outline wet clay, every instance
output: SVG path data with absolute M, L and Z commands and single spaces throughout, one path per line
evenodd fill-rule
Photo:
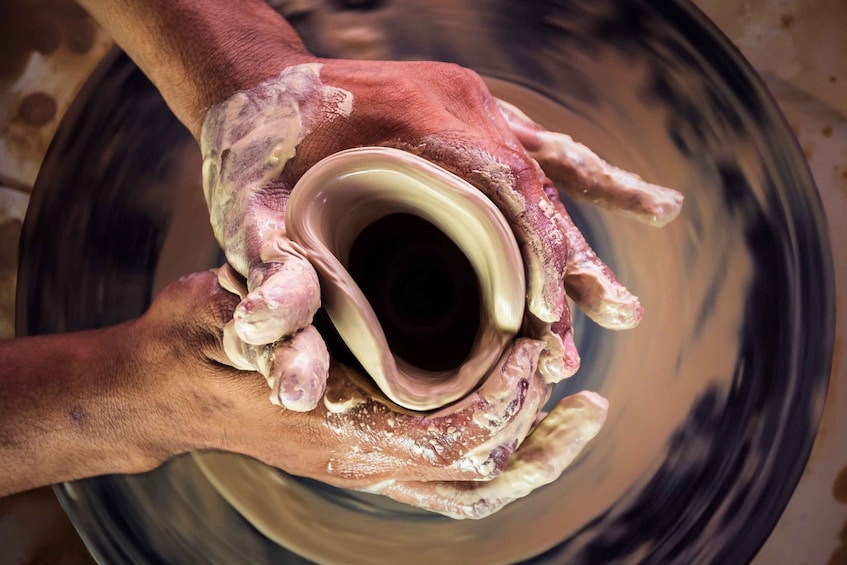
M 333 154 L 308 171 L 296 184 L 286 208 L 286 233 L 320 274 L 323 306 L 338 333 L 369 376 L 391 401 L 412 411 L 437 409 L 470 393 L 499 358 L 507 344 L 519 330 L 523 318 L 526 288 L 520 251 L 505 218 L 490 201 L 466 181 L 412 154 L 390 148 L 360 148 Z M 392 215 L 411 215 L 433 226 L 460 250 L 473 270 L 478 293 L 478 331 L 471 333 L 473 341 L 463 363 L 421 367 L 393 350 L 371 302 L 349 272 L 352 244 L 369 226 Z M 463 286 L 461 281 L 443 283 L 448 293 Z M 466 308 L 469 296 L 455 300 Z M 430 284 L 438 286 L 437 277 L 430 277 Z M 359 274 L 368 267 L 358 267 Z M 444 255 L 435 254 L 436 261 Z
M 736 227 L 734 217 L 724 213 L 720 201 L 709 198 L 714 192 L 711 178 L 695 175 L 668 137 L 648 136 L 650 152 L 631 151 L 621 140 L 643 139 L 643 131 L 621 135 L 641 125 L 629 112 L 616 121 L 614 114 L 603 116 L 599 125 L 531 92 L 510 85 L 490 83 L 494 95 L 514 103 L 549 128 L 568 132 L 620 166 L 683 189 L 692 202 L 681 219 L 660 230 L 600 213 L 588 215 L 582 225 L 590 227 L 592 245 L 640 297 L 648 313 L 637 330 L 626 332 L 600 331 L 582 317 L 574 320 L 585 358 L 579 385 L 600 392 L 611 408 L 602 429 L 574 465 L 558 480 L 481 521 L 442 519 L 381 497 L 346 492 L 333 495 L 254 461 L 227 454 L 207 453 L 194 455 L 207 479 L 257 528 L 272 540 L 316 561 L 347 563 L 351 554 L 373 563 L 511 563 L 526 560 L 573 534 L 621 500 L 624 510 L 666 458 L 670 439 L 688 417 L 704 389 L 729 390 L 738 352 L 738 340 L 751 273 L 750 253 Z M 332 401 L 327 408 L 341 413 L 354 408 L 362 399 L 345 398 Z M 637 72 L 625 61 L 611 68 L 617 76 L 628 77 Z M 762 471 L 761 466 L 752 466 L 740 480 Z M 702 224 L 702 231 L 692 230 L 691 214 Z M 571 546 L 576 553 L 586 542 L 577 538 Z M 725 517 L 730 507 L 716 511 L 716 520 Z M 333 544 L 326 544 L 326 531 L 333 531 Z M 694 438 L 708 448 L 708 437 Z M 692 458 L 705 451 L 692 449 Z M 577 384 L 572 381 L 559 386 L 565 388 Z M 709 300 L 709 310 L 698 307 Z
M 263 205 L 269 183 L 278 177 L 288 161 L 295 155 L 299 144 L 318 122 L 349 116 L 353 106 L 352 93 L 323 84 L 320 78 L 321 64 L 289 66 L 277 76 L 211 107 L 205 118 L 200 141 L 203 160 L 203 186 L 213 232 L 226 255 L 228 264 L 248 282 L 231 320 L 224 328 L 224 345 L 232 366 L 262 372 L 272 390 L 271 401 L 294 410 L 309 410 L 317 404 L 323 391 L 322 382 L 309 382 L 303 375 L 326 375 L 330 358 L 317 332 L 305 332 L 321 303 L 317 273 L 285 235 L 286 228 L 281 210 Z M 273 361 L 278 352 L 281 358 L 300 360 L 290 367 Z M 283 345 L 280 338 L 292 338 Z

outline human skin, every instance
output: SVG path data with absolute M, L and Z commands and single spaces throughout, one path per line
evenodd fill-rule
M 549 387 L 534 369 L 542 343 L 527 339 L 518 340 L 505 352 L 501 365 L 482 388 L 456 404 L 435 414 L 415 415 L 397 412 L 348 380 L 345 367 L 332 364 L 324 401 L 308 413 L 286 410 L 267 402 L 269 392 L 261 376 L 228 367 L 222 329 L 240 299 L 222 288 L 214 271 L 189 275 L 166 287 L 141 318 L 105 329 L 48 336 L 37 336 L 0 342 L 4 386 L 0 388 L 0 496 L 52 483 L 111 473 L 138 473 L 153 469 L 172 456 L 194 450 L 221 449 L 247 454 L 291 473 L 321 480 L 337 486 L 380 493 L 458 518 L 479 518 L 495 511 L 514 498 L 555 479 L 561 471 L 556 462 L 568 462 L 601 426 L 605 413 L 604 401 L 590 396 L 562 400 L 561 420 L 549 430 L 539 425 L 538 435 L 580 432 L 580 438 L 529 444 L 522 457 L 510 458 L 535 422 L 535 416 L 548 397 Z M 509 470 L 517 462 L 529 463 L 534 472 L 527 474 Z
M 286 237 L 284 219 L 285 200 L 299 177 L 323 157 L 356 146 L 391 146 L 413 152 L 472 182 L 499 207 L 509 222 L 520 245 L 528 281 L 526 336 L 546 342 L 539 365 L 551 384 L 574 374 L 579 366 L 565 290 L 598 324 L 614 330 L 637 326 L 642 314 L 641 304 L 593 253 L 569 218 L 539 161 L 597 203 L 645 219 L 639 202 L 654 200 L 657 189 L 673 196 L 658 225 L 674 218 L 682 202 L 678 193 L 650 185 L 623 171 L 612 179 L 581 163 L 604 164 L 600 159 L 565 136 L 547 133 L 513 108 L 494 99 L 477 73 L 451 64 L 427 62 L 358 61 L 317 58 L 307 52 L 291 27 L 261 0 L 237 2 L 185 0 L 85 0 L 80 3 L 94 15 L 156 85 L 175 114 L 201 143 L 204 159 L 204 188 L 215 234 L 230 263 L 246 280 L 248 291 L 227 331 L 236 336 L 246 354 L 266 377 L 288 383 L 279 401 L 288 408 L 305 411 L 318 403 L 324 383 L 303 380 L 303 372 L 326 376 L 329 357 L 314 331 L 304 333 L 319 305 L 320 289 L 315 271 Z M 294 373 L 275 364 L 272 345 L 286 339 L 291 346 L 320 353 Z M 280 126 L 281 131 L 268 133 L 269 125 Z
M 483 517 L 511 500 L 555 479 L 605 419 L 605 402 L 588 394 L 570 398 L 538 424 L 540 410 L 551 384 L 574 373 L 579 364 L 565 295 L 571 263 L 583 268 L 575 274 L 592 282 L 573 297 L 601 324 L 618 330 L 634 326 L 642 307 L 583 242 L 555 197 L 553 184 L 533 157 L 538 126 L 519 128 L 474 72 L 454 65 L 428 62 L 370 62 L 321 59 L 309 55 L 287 23 L 261 1 L 183 0 L 85 0 L 81 3 L 99 20 L 158 87 L 174 113 L 200 141 L 206 129 L 240 140 L 233 132 L 261 124 L 214 119 L 216 111 L 240 96 L 259 100 L 288 69 L 317 70 L 320 85 L 351 94 L 352 104 L 346 114 L 328 106 L 325 99 L 305 97 L 296 101 L 308 131 L 273 179 L 249 190 L 241 186 L 219 202 L 209 199 L 213 228 L 236 273 L 223 279 L 247 285 L 243 300 L 224 292 L 205 275 L 176 284 L 140 320 L 96 333 L 39 338 L 2 347 L 11 368 L 39 359 L 30 369 L 15 373 L 12 389 L 25 394 L 4 393 L 3 435 L 9 481 L 0 492 L 109 472 L 140 472 L 186 450 L 214 448 L 244 453 L 288 471 L 340 486 L 370 490 L 457 517 Z M 385 145 L 414 152 L 469 180 L 497 204 L 514 230 L 528 271 L 527 326 L 478 391 L 434 416 L 402 415 L 347 380 L 344 368 L 331 362 L 316 332 L 308 330 L 320 291 L 314 271 L 284 236 L 284 210 L 288 193 L 302 173 L 326 155 L 359 145 Z M 255 373 L 234 370 L 220 343 L 234 339 L 253 369 L 290 383 L 294 394 L 277 399 L 287 410 L 269 403 L 267 384 Z M 213 141 L 203 146 L 206 162 L 223 162 L 226 148 Z M 57 362 L 67 364 L 67 380 L 43 382 Z M 10 467 L 22 460 L 40 468 L 28 478 Z M 358 399 L 351 403 L 332 403 L 335 397 Z M 294 311 L 276 308 L 281 303 L 294 304 Z M 298 383 L 304 374 L 315 376 L 312 382 Z M 91 444 L 74 451 L 88 434 Z M 72 351 L 90 352 L 88 357 L 75 357 Z M 81 428 L 75 406 L 83 408 Z M 94 351 L 83 343 L 100 343 Z
M 426 62 L 370 62 L 324 59 L 310 55 L 287 23 L 263 2 L 134 1 L 88 0 L 80 3 L 107 29 L 158 88 L 174 113 L 199 140 L 217 105 L 227 102 L 235 92 L 250 92 L 288 69 L 311 64 L 320 65 L 320 82 L 351 94 L 353 111 L 345 120 L 328 119 L 328 109 L 319 96 L 299 100 L 300 110 L 310 129 L 278 177 L 252 191 L 236 185 L 233 199 L 226 193 L 220 206 L 209 200 L 213 227 L 229 262 L 246 278 L 250 293 L 236 311 L 234 330 L 247 349 L 294 336 L 310 324 L 320 290 L 312 267 L 292 249 L 284 234 L 284 207 L 288 192 L 302 173 L 324 157 L 353 146 L 387 145 L 413 151 L 479 186 L 504 212 L 514 229 L 528 269 L 528 307 L 534 319 L 532 336 L 548 343 L 542 362 L 553 382 L 574 374 L 579 365 L 562 281 L 567 254 L 564 236 L 552 215 L 536 203 L 545 200 L 543 173 L 508 128 L 494 100 L 477 74 L 455 65 Z M 290 409 L 304 409 L 317 404 L 322 386 L 314 386 L 308 403 L 300 397 L 279 399 Z M 204 157 L 208 162 L 229 149 L 204 142 Z M 311 305 L 298 316 L 280 315 L 282 304 Z M 242 122 L 222 124 L 223 136 L 233 129 L 258 129 Z M 312 360 L 316 374 L 330 362 L 326 356 Z M 269 366 L 266 376 L 275 371 L 288 380 L 285 368 Z M 634 309 L 639 308 L 636 297 L 630 297 Z M 503 177 L 508 186 L 495 179 L 491 175 Z

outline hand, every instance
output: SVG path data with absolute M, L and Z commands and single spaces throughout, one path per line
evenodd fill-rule
M 572 375 L 579 366 L 565 291 L 598 323 L 613 330 L 635 327 L 642 316 L 641 304 L 595 255 L 573 223 L 538 161 L 564 181 L 562 186 L 575 194 L 588 194 L 592 201 L 659 225 L 676 216 L 683 200 L 677 192 L 643 182 L 637 176 L 612 167 L 565 135 L 546 132 L 515 108 L 493 98 L 478 75 L 455 65 L 427 62 L 367 62 L 317 59 L 286 68 L 279 76 L 213 107 L 207 115 L 202 136 L 205 190 L 215 232 L 232 266 L 247 279 L 247 296 L 239 306 L 230 331 L 242 343 L 229 349 L 242 359 L 261 357 L 246 350 L 282 339 L 307 326 L 317 306 L 317 278 L 285 233 L 284 210 L 287 197 L 299 177 L 320 159 L 347 148 L 366 145 L 392 146 L 416 153 L 472 182 L 498 206 L 511 224 L 521 247 L 528 281 L 526 334 L 547 344 L 540 358 L 540 371 L 551 384 Z M 238 366 L 274 372 L 284 382 L 291 380 L 284 368 L 275 368 L 271 362 L 236 361 Z M 317 376 L 326 364 L 323 356 L 310 373 Z M 306 409 L 320 397 L 309 395 Z M 319 394 L 322 381 L 309 389 Z
M 257 374 L 238 371 L 224 365 L 223 325 L 228 321 L 239 299 L 221 288 L 212 272 L 188 275 L 164 289 L 147 313 L 132 326 L 132 342 L 138 345 L 138 367 L 143 367 L 153 414 L 158 415 L 156 430 L 147 430 L 150 436 L 171 438 L 170 453 L 192 449 L 215 448 L 244 453 L 296 475 L 317 479 L 337 486 L 382 494 L 403 502 L 457 518 L 482 518 L 558 477 L 561 472 L 599 430 L 606 416 L 606 401 L 592 393 L 581 393 L 565 399 L 535 428 L 538 413 L 548 397 L 550 386 L 537 374 L 537 361 L 544 342 L 521 337 L 509 346 L 481 388 L 454 405 L 433 414 L 419 415 L 398 412 L 359 386 L 342 364 L 332 364 L 325 396 L 313 411 L 302 413 L 281 409 L 267 402 L 267 388 Z
M 228 287 L 246 295 L 222 336 L 209 324 L 202 344 L 220 343 L 214 353 L 189 354 L 179 342 L 159 344 L 183 353 L 158 365 L 160 372 L 184 359 L 186 375 L 202 376 L 210 367 L 228 379 L 190 379 L 193 402 L 186 403 L 202 413 L 186 420 L 204 423 L 186 437 L 207 437 L 206 446 L 246 452 L 294 472 L 381 492 L 396 498 L 443 509 L 450 504 L 427 502 L 427 490 L 465 504 L 476 498 L 478 508 L 503 504 L 508 482 L 532 475 L 520 467 L 532 464 L 539 473 L 527 489 L 557 477 L 571 456 L 596 432 L 605 415 L 605 402 L 588 392 L 564 401 L 532 433 L 509 461 L 501 475 L 487 482 L 445 484 L 417 483 L 398 466 L 389 466 L 382 484 L 371 483 L 380 474 L 360 460 L 361 485 L 334 476 L 322 456 L 302 445 L 304 456 L 284 450 L 292 428 L 322 439 L 339 461 L 358 461 L 345 446 L 371 447 L 377 459 L 380 449 L 367 442 L 369 406 L 391 422 L 373 398 L 337 421 L 319 403 L 329 360 L 309 324 L 319 296 L 315 274 L 285 235 L 284 210 L 288 194 L 301 174 L 324 156 L 358 145 L 385 145 L 412 151 L 471 181 L 498 206 L 510 222 L 521 246 L 528 278 L 528 313 L 523 337 L 507 350 L 506 366 L 512 367 L 516 352 L 543 341 L 536 367 L 522 363 L 519 378 L 487 380 L 518 392 L 525 381 L 527 391 L 572 375 L 579 364 L 564 290 L 602 325 L 620 330 L 637 324 L 642 312 L 638 299 L 621 286 L 576 231 L 539 162 L 556 178 L 574 182 L 607 206 L 638 214 L 634 201 L 658 201 L 654 187 L 618 172 L 564 136 L 546 132 L 517 111 L 493 99 L 481 79 L 473 72 L 450 64 L 418 62 L 366 62 L 317 59 L 307 53 L 291 28 L 259 0 L 229 3 L 218 0 L 155 0 L 127 3 L 108 0 L 83 1 L 155 83 L 175 113 L 197 138 L 203 125 L 204 188 L 215 233 L 234 269 L 247 280 L 243 289 L 238 276 L 226 277 Z M 316 405 L 315 411 L 299 414 L 257 401 L 267 392 L 266 385 L 211 362 L 229 357 L 238 367 L 259 369 L 273 385 L 276 402 L 302 411 Z M 457 470 L 449 464 L 484 446 L 508 446 L 508 453 L 523 439 L 524 425 L 509 426 L 507 437 L 448 450 L 446 474 Z M 450 434 L 434 416 L 402 417 L 404 436 L 439 439 L 413 432 L 425 423 L 427 433 Z M 670 196 L 670 207 L 656 218 L 672 218 L 682 201 L 678 194 L 658 191 Z M 521 423 L 541 407 L 520 401 Z M 475 402 L 483 415 L 488 404 L 476 394 L 450 410 Z M 421 474 L 417 476 L 450 482 L 458 477 Z M 338 369 L 331 369 L 330 391 L 335 391 Z M 187 313 L 206 312 L 200 299 Z M 574 441 L 556 444 L 556 433 Z M 155 306 L 146 323 L 157 319 Z M 336 432 L 345 445 L 333 444 Z
M 657 227 L 662 227 L 676 218 L 682 208 L 683 196 L 677 191 L 647 182 L 633 173 L 625 171 L 607 163 L 585 146 L 576 142 L 569 135 L 547 131 L 514 106 L 503 101 L 498 101 L 501 112 L 512 130 L 530 155 L 568 196 L 576 200 L 584 201 Z M 574 224 L 555 190 L 548 184 L 545 191 L 556 212 L 557 221 L 568 242 L 570 251 L 564 282 L 567 295 L 577 302 L 586 314 L 600 325 L 609 329 L 626 329 L 636 326 L 642 314 L 636 298 L 618 282 L 606 265 L 599 259 Z

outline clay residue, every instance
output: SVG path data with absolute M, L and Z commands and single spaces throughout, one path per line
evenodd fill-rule
M 295 156 L 298 145 L 313 130 L 316 120 L 350 115 L 353 103 L 352 94 L 346 90 L 324 85 L 320 78 L 321 65 L 315 63 L 292 66 L 284 70 L 279 76 L 264 82 L 249 91 L 239 92 L 210 109 L 205 118 L 201 138 L 201 148 L 203 156 L 203 185 L 214 233 L 226 253 L 229 263 L 242 275 L 247 276 L 247 221 L 259 226 L 256 236 L 260 241 L 269 230 L 285 231 L 282 219 L 271 214 L 261 218 L 247 218 L 242 213 L 248 201 L 280 175 L 287 162 Z M 309 99 L 322 101 L 320 116 L 304 115 L 303 107 Z

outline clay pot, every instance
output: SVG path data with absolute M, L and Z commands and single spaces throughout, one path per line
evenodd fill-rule
M 417 156 L 397 149 L 370 147 L 342 151 L 321 161 L 304 174 L 292 192 L 286 211 L 286 232 L 318 270 L 321 280 L 323 309 L 346 347 L 376 387 L 390 400 L 406 409 L 424 411 L 439 408 L 464 396 L 477 387 L 522 324 L 525 298 L 525 277 L 519 249 L 510 228 L 498 209 L 477 189 L 464 180 Z

